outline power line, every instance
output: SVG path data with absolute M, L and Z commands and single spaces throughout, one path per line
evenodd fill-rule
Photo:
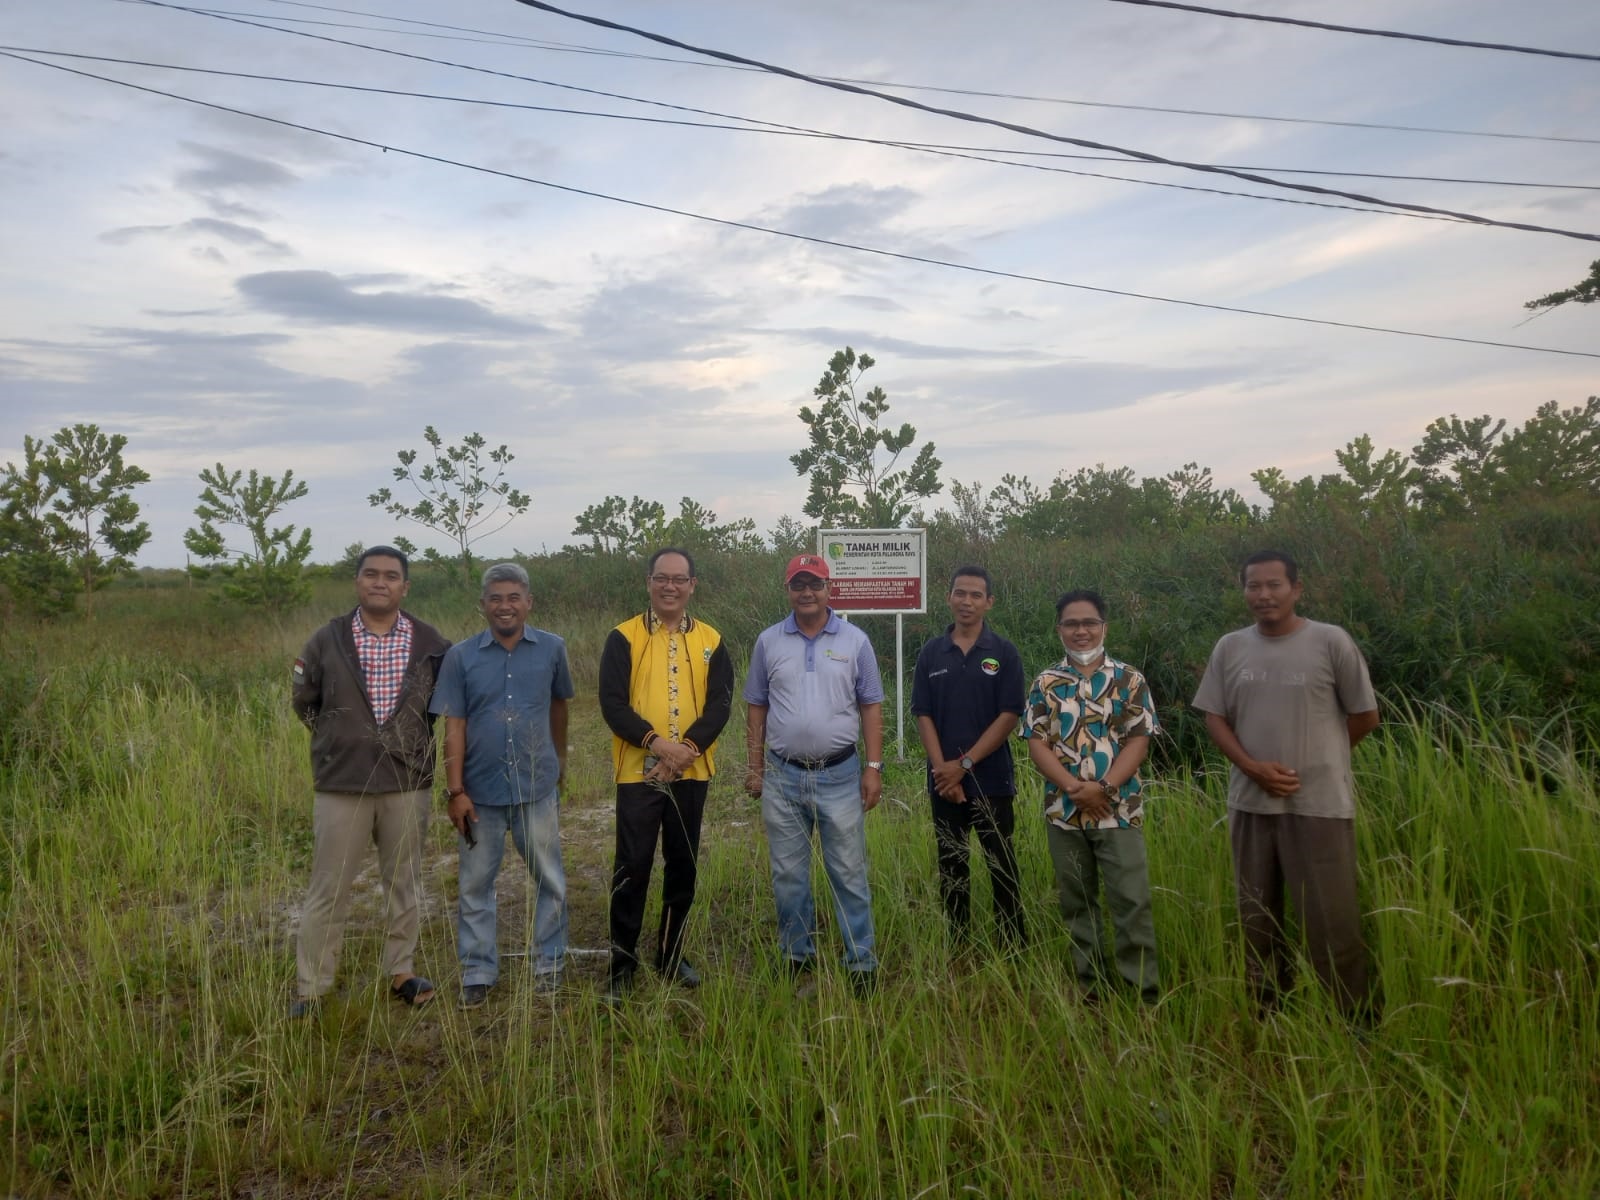
M 959 150 L 792 126 L 766 127 L 651 117 L 391 88 L 158 62 L 13 45 L 0 45 L 0 50 L 58 58 L 107 63 L 262 82 L 278 83 L 561 115 L 571 115 L 661 125 L 837 141 L 878 146 L 1015 168 L 1199 193 L 1400 218 L 1463 223 L 1454 218 L 1264 194 L 1242 192 L 1010 160 L 989 156 L 1003 151 L 965 153 Z M 651 105 L 664 103 L 602 91 L 603 96 Z M 576 85 L 549 84 L 560 88 Z M 740 122 L 749 118 L 727 117 Z
M 1263 175 L 1220 168 L 1207 164 L 1190 163 L 1106 144 L 1048 133 L 1012 123 L 924 105 L 914 100 L 890 96 L 853 85 L 824 81 L 784 68 L 772 66 L 721 51 L 702 50 L 673 39 L 593 17 L 572 14 L 535 0 L 518 0 L 527 5 L 583 21 L 617 29 L 717 57 L 754 64 L 772 72 L 828 87 L 878 98 L 897 105 L 996 127 L 1086 148 L 1113 151 L 1142 161 L 1228 176 L 1284 189 L 1353 200 L 1359 203 L 1457 219 L 1476 224 L 1552 234 L 1587 241 L 1600 241 L 1599 235 L 1500 220 L 1435 207 L 1388 201 L 1358 193 L 1283 181 Z M 183 12 L 252 27 L 500 77 L 540 83 L 547 82 L 507 72 L 384 48 L 222 15 L 161 0 L 135 0 L 143 5 Z
M 795 241 L 985 276 L 1197 309 L 1358 331 L 1485 347 L 1600 359 L 1600 353 L 1538 346 L 1408 330 L 1217 304 L 1072 282 L 895 251 L 709 215 L 564 184 L 432 154 L 196 98 L 2 50 L 3 57 L 145 93 L 389 153 L 654 212 Z
M 976 124 L 988 125 L 1035 137 L 1091 149 L 1112 151 L 1145 161 L 1221 175 L 1270 186 L 1351 200 L 1361 203 L 1455 218 L 1478 224 L 1550 234 L 1585 241 L 1600 242 L 1600 235 L 1517 222 L 1501 221 L 1455 210 L 1398 202 L 1317 185 L 1294 183 L 1255 173 L 1230 170 L 1206 164 L 1183 161 L 1123 147 L 1051 133 L 1020 124 L 962 111 L 937 107 L 855 85 L 824 80 L 805 73 L 720 50 L 695 46 L 664 35 L 594 16 L 563 10 L 543 0 L 516 0 L 523 5 L 563 17 L 611 29 L 716 58 L 757 66 L 774 74 L 826 88 L 879 99 L 892 104 Z
M 1156 7 L 1230 18 L 1310 28 L 1321 30 L 1428 43 L 1455 47 L 1484 49 L 1541 56 L 1600 62 L 1600 54 L 1545 49 L 1509 44 L 1475 41 L 1362 27 L 1340 25 L 1283 16 L 1235 11 L 1176 2 L 1172 0 L 1111 0 L 1115 2 L 1147 7 Z
M 1436 135 L 1553 142 L 1567 144 L 1600 144 L 1600 138 L 1533 134 L 1313 118 L 1098 101 L 852 77 L 817 76 L 828 81 L 894 89 L 1058 105 L 1171 115 Z M 481 39 L 457 39 L 549 51 L 761 74 L 760 67 L 624 51 L 412 19 L 326 5 L 299 3 L 294 0 L 267 0 L 272 3 L 484 35 Z M 236 10 L 169 5 L 190 12 L 219 17 L 233 16 L 322 25 L 423 37 L 442 36 L 378 26 L 349 25 Z M 1364 177 L 1404 179 L 1408 177 L 1355 173 Z M 117 0 L 121 3 L 143 4 L 146 0 Z M 1313 174 L 1342 174 L 1337 172 L 1301 172 Z M 1275 168 L 1235 168 L 1267 171 Z M 281 32 L 295 32 L 266 25 Z

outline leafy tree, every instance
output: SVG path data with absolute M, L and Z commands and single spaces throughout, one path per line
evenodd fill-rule
M 1447 418 L 1438 418 L 1426 427 L 1422 441 L 1413 449 L 1412 456 L 1420 471 L 1417 494 L 1424 507 L 1439 514 L 1459 514 L 1478 510 L 1491 500 L 1499 470 L 1496 449 L 1507 421 L 1486 415 L 1464 421 L 1453 414 Z
M 486 440 L 478 433 L 468 434 L 459 445 L 446 446 L 433 426 L 427 426 L 423 435 L 432 457 L 418 469 L 419 451 L 402 449 L 397 455 L 400 465 L 392 469 L 395 481 L 410 484 L 419 498 L 410 504 L 395 498 L 387 486 L 368 496 L 369 503 L 393 516 L 409 520 L 448 536 L 458 547 L 457 559 L 469 584 L 473 575 L 472 543 L 503 528 L 531 506 L 531 497 L 514 488 L 504 476 L 506 466 L 515 458 L 504 444 L 485 453 Z M 424 555 L 431 561 L 443 561 L 444 557 L 430 548 Z
M 585 510 L 578 517 L 572 533 L 591 539 L 588 546 L 567 546 L 568 551 L 596 554 L 636 554 L 660 545 L 673 544 L 696 550 L 733 552 L 763 549 L 764 545 L 750 517 L 725 524 L 719 523 L 715 512 L 689 497 L 681 498 L 678 516 L 667 521 L 665 507 L 660 503 L 635 496 L 628 500 L 619 495 L 610 495 Z
M 1544 403 L 1525 425 L 1508 436 L 1498 449 L 1501 490 L 1506 492 L 1533 489 L 1548 495 L 1579 491 L 1600 494 L 1600 397 L 1590 397 L 1584 405 L 1562 410 L 1554 401 Z
M 1600 258 L 1590 264 L 1589 274 L 1573 286 L 1525 303 L 1524 307 L 1531 310 L 1549 310 L 1568 303 L 1588 304 L 1600 302 Z
M 810 474 L 810 488 L 803 512 L 821 523 L 890 528 L 898 526 L 912 513 L 914 499 L 931 497 L 942 489 L 937 473 L 942 465 L 931 443 L 925 443 L 909 466 L 896 472 L 895 465 L 916 440 L 916 429 L 904 422 L 897 431 L 879 424 L 890 406 L 882 387 L 874 387 L 862 397 L 857 390 L 862 376 L 876 361 L 848 347 L 834 354 L 813 395 L 823 403 L 816 409 L 803 405 L 798 417 L 809 429 L 809 446 L 790 457 L 799 475 Z M 889 457 L 880 464 L 879 448 Z
M 8 610 L 13 605 L 33 614 L 43 616 L 58 615 L 73 609 L 77 578 L 61 547 L 53 535 L 50 520 L 50 501 L 56 490 L 46 471 L 45 443 L 25 434 L 23 466 L 7 463 L 0 477 L 0 589 L 6 593 Z
M 309 488 L 288 469 L 280 480 L 251 469 L 247 478 L 238 469 L 230 473 L 220 462 L 198 473 L 204 487 L 195 513 L 201 524 L 185 532 L 184 545 L 208 565 L 192 569 L 197 577 L 219 576 L 225 597 L 278 612 L 308 599 L 311 585 L 302 572 L 311 550 L 311 532 L 304 528 L 297 537 L 294 524 L 273 527 L 271 523 L 285 506 L 307 494 Z M 228 546 L 222 526 L 242 529 L 249 537 L 249 548 Z
M 779 518 L 767 535 L 767 539 L 779 557 L 787 558 L 814 549 L 817 542 L 817 527 L 805 524 L 788 515 Z
M 68 571 L 84 594 L 89 615 L 93 613 L 93 592 L 114 577 L 132 568 L 132 557 L 151 537 L 147 522 L 138 520 L 139 508 L 130 495 L 133 487 L 150 479 L 145 471 L 124 461 L 125 435 L 104 435 L 96 425 L 79 423 L 57 431 L 47 443 L 25 438 L 24 467 L 7 464 L 4 479 L 7 538 L 19 560 L 13 564 L 14 587 L 47 589 L 37 600 L 48 610 L 63 611 L 69 603 L 51 599 Z

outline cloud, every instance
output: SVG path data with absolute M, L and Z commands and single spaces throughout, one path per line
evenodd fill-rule
M 206 236 L 220 239 L 233 245 L 275 256 L 293 255 L 292 247 L 269 237 L 259 229 L 216 218 L 201 217 L 170 225 L 153 225 L 131 226 L 107 231 L 99 235 L 101 241 L 116 245 L 126 244 L 140 237 L 165 235 L 177 237 Z
M 293 320 L 339 325 L 351 325 L 434 334 L 512 335 L 545 332 L 540 324 L 499 314 L 480 302 L 420 292 L 382 291 L 358 291 L 349 278 L 343 279 L 327 271 L 302 270 L 266 272 L 242 276 L 234 286 L 251 307 Z
M 878 312 L 904 312 L 908 311 L 905 307 L 892 299 L 885 297 L 846 293 L 834 297 L 838 302 Z
M 181 145 L 189 153 L 200 160 L 199 165 L 179 171 L 175 179 L 182 187 L 199 192 L 238 188 L 253 189 L 284 187 L 296 182 L 299 177 L 288 169 L 268 160 L 197 142 L 183 141 Z
M 859 329 L 852 330 L 839 327 L 817 326 L 797 329 L 771 330 L 775 334 L 798 338 L 811 343 L 835 348 L 852 346 L 875 357 L 886 354 L 913 359 L 981 359 L 1011 361 L 1038 359 L 1045 356 L 1035 351 L 1005 347 L 981 348 L 943 343 L 936 344 L 886 336 L 865 334 Z

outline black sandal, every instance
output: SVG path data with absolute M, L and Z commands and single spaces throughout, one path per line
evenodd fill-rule
M 433 984 L 423 977 L 414 975 L 398 985 L 391 987 L 390 993 L 393 998 L 411 1007 L 421 1007 L 431 1002 L 436 997 L 436 990 Z

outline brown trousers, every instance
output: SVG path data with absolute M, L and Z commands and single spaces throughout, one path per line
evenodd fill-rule
M 379 873 L 387 898 L 387 929 L 383 968 L 388 975 L 411 974 L 420 925 L 421 871 L 421 838 L 431 805 L 431 790 L 375 794 L 315 793 L 313 812 L 314 847 L 311 878 L 300 923 L 297 953 L 298 995 L 306 999 L 324 995 L 334 987 L 344 927 L 354 896 L 353 887 L 370 844 L 377 843 Z
M 1360 928 L 1354 820 L 1289 814 L 1267 815 L 1229 809 L 1229 829 L 1246 957 L 1246 976 L 1257 1001 L 1265 1008 L 1274 1007 L 1293 984 L 1294 962 L 1285 928 L 1285 896 L 1292 898 L 1313 968 L 1346 1016 L 1365 1016 L 1372 1002 L 1367 955 Z

